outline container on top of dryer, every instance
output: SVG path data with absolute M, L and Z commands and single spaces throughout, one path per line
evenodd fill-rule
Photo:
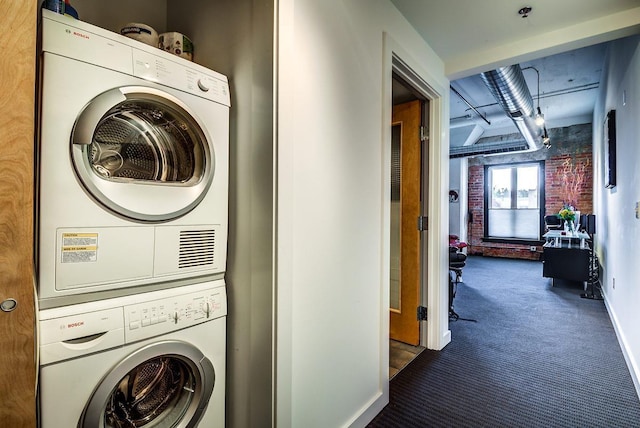
M 132 39 L 43 9 L 42 14 L 42 47 L 39 59 L 39 118 L 37 166 L 37 251 L 38 297 L 43 308 L 52 307 L 175 286 L 201 280 L 205 277 L 223 277 L 226 264 L 228 214 L 229 90 L 226 76 Z

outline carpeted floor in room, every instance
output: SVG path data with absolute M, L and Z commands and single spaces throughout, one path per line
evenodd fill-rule
M 453 341 L 440 352 L 425 350 L 390 381 L 390 402 L 369 426 L 373 428 L 386 427 L 640 427 L 640 402 L 603 301 L 580 298 L 581 284 L 543 278 L 541 262 L 471 256 L 463 272 L 463 283 L 458 284 L 454 307 L 460 317 L 477 321 L 458 320 L 449 322 Z

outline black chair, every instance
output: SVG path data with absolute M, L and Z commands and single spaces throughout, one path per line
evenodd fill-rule
M 545 225 L 548 231 L 549 230 L 558 230 L 563 229 L 563 220 L 556 215 L 546 215 L 544 218 Z
M 450 246 L 449 259 L 449 266 L 450 270 L 449 275 L 449 318 L 457 321 L 460 317 L 454 310 L 453 302 L 457 291 L 457 284 L 462 281 L 462 269 L 465 265 L 467 256 L 456 247 Z
M 455 283 L 461 282 L 462 278 L 462 268 L 466 265 L 466 261 L 467 255 L 458 250 L 460 249 L 451 245 L 449 248 L 449 265 L 450 271 L 455 274 Z

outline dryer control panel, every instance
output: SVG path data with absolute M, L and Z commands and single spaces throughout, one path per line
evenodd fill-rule
M 172 54 L 169 58 L 137 49 L 133 49 L 133 75 L 148 80 L 191 93 L 220 103 L 229 106 L 230 102 L 228 83 L 216 74 L 198 68 L 186 66 L 175 61 Z
M 113 70 L 180 90 L 229 106 L 230 100 L 228 78 L 220 73 L 157 48 L 108 30 L 43 9 L 42 11 L 43 51 Z

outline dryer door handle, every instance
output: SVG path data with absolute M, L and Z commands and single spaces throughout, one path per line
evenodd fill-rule
M 120 89 L 113 89 L 100 95 L 89 102 L 77 118 L 72 131 L 71 140 L 73 144 L 84 145 L 91 145 L 94 132 L 100 121 L 109 110 L 126 100 L 126 97 Z

